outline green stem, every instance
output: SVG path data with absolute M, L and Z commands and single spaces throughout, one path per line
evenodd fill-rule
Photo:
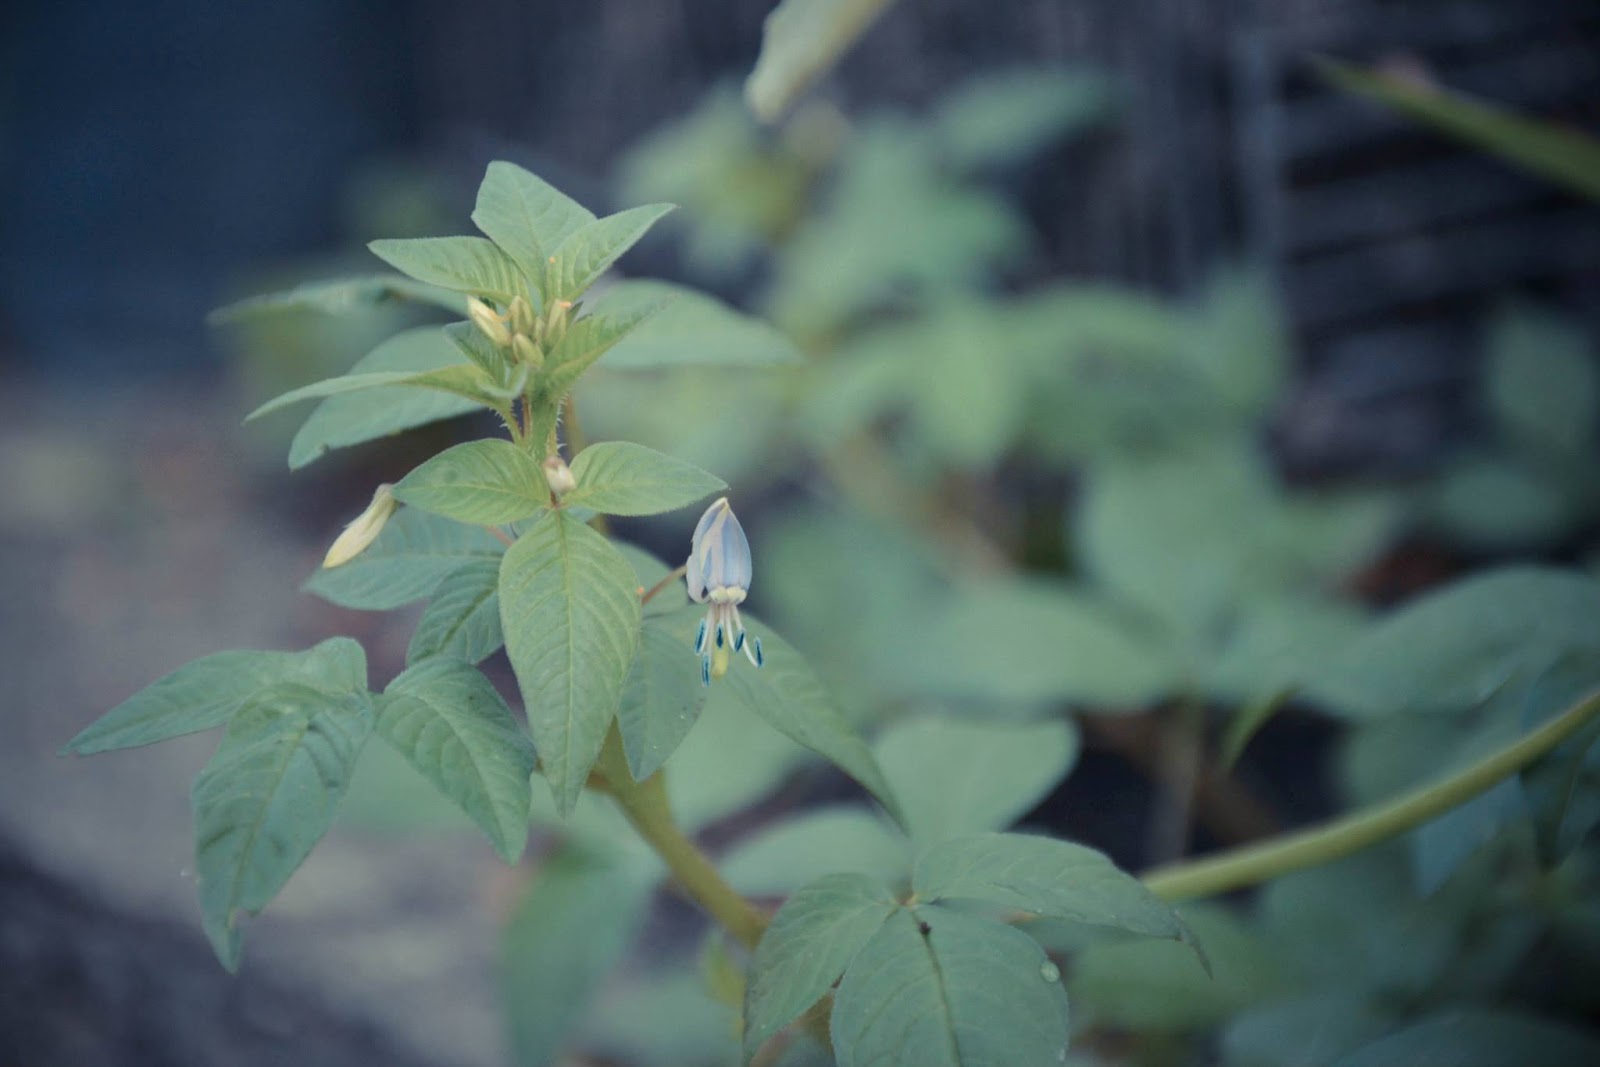
M 1446 778 L 1409 792 L 1385 804 L 1356 812 L 1323 825 L 1193 861 L 1170 864 L 1147 873 L 1142 880 L 1153 893 L 1169 901 L 1199 898 L 1258 884 L 1295 871 L 1330 863 L 1414 828 L 1477 796 L 1554 749 L 1600 714 L 1599 691 L 1577 702 L 1556 718 L 1504 748 Z
M 606 788 L 637 832 L 659 855 L 683 889 L 741 944 L 753 950 L 768 925 L 768 918 L 727 883 L 709 859 L 673 820 L 665 791 L 664 774 L 659 772 L 641 783 L 635 782 L 629 770 L 617 727 L 613 723 L 596 767 L 606 781 Z

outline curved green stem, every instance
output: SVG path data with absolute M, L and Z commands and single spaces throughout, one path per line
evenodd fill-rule
M 613 723 L 597 766 L 606 783 L 606 791 L 611 795 L 636 831 L 658 853 L 682 888 L 740 943 L 753 950 L 768 925 L 768 917 L 731 887 L 710 860 L 673 820 L 665 790 L 663 774 L 659 772 L 641 783 L 632 780 L 617 727 Z
M 1600 715 L 1600 692 L 1595 692 L 1523 738 L 1448 777 L 1405 794 L 1385 804 L 1365 809 L 1313 828 L 1196 860 L 1163 866 L 1143 875 L 1145 886 L 1169 902 L 1204 897 L 1265 882 L 1288 873 L 1332 862 L 1412 829 L 1475 797 L 1549 752 Z

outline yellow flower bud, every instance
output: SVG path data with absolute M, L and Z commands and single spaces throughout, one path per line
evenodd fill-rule
M 517 333 L 512 340 L 512 350 L 517 361 L 530 367 L 535 370 L 541 369 L 544 363 L 544 355 L 542 351 L 529 337 L 522 333 Z
M 569 316 L 574 306 L 573 301 L 561 300 L 555 302 L 544 320 L 543 341 L 546 348 L 554 348 L 564 336 Z
M 513 299 L 508 309 L 508 317 L 511 328 L 514 333 L 529 334 L 533 333 L 536 320 L 532 307 L 526 298 L 519 295 Z
M 347 525 L 330 547 L 323 562 L 323 568 L 333 568 L 349 562 L 373 543 L 398 505 L 392 491 L 392 484 L 385 483 L 378 486 L 368 507 L 357 518 Z
M 577 485 L 575 478 L 566 462 L 557 454 L 553 454 L 544 461 L 542 467 L 545 478 L 552 492 L 559 496 L 572 491 Z
M 505 346 L 511 344 L 511 334 L 500 315 L 480 299 L 470 296 L 467 302 L 468 315 L 471 320 L 486 337 L 497 346 Z

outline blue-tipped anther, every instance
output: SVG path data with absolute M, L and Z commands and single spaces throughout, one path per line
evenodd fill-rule
M 702 658 L 701 663 L 701 677 L 703 686 L 709 687 L 710 681 L 710 662 L 708 658 Z
M 734 644 L 734 651 L 739 652 L 743 651 L 746 641 L 746 634 L 743 630 L 739 630 L 735 637 Z
M 725 644 L 725 633 L 723 623 L 718 623 L 715 633 L 715 643 L 717 648 L 723 648 Z
M 694 644 L 694 650 L 697 655 L 704 653 L 708 628 L 707 621 L 701 618 Z
M 760 638 L 758 637 L 752 639 L 752 643 L 755 655 L 756 666 L 760 667 L 764 665 L 764 655 Z

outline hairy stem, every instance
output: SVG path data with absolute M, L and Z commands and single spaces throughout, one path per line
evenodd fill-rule
M 577 412 L 573 393 L 569 390 L 561 401 L 562 421 L 565 427 L 565 436 L 568 452 L 574 457 L 586 447 L 587 443 Z
M 664 577 L 648 590 L 641 594 L 641 605 L 647 603 L 671 584 L 683 578 L 686 572 L 686 565 L 680 565 Z
M 1364 809 L 1316 827 L 1196 860 L 1163 866 L 1146 874 L 1142 880 L 1155 894 L 1170 901 L 1198 898 L 1255 885 L 1292 872 L 1333 862 L 1412 829 L 1475 797 L 1548 753 L 1600 714 L 1600 691 L 1581 700 L 1533 732 L 1456 773 L 1383 804 Z
M 752 951 L 768 925 L 768 916 L 730 887 L 710 860 L 673 820 L 665 790 L 664 774 L 660 771 L 641 783 L 632 780 L 617 727 L 613 723 L 597 766 L 607 782 L 607 789 L 635 830 L 659 855 L 681 887 L 732 936 Z

